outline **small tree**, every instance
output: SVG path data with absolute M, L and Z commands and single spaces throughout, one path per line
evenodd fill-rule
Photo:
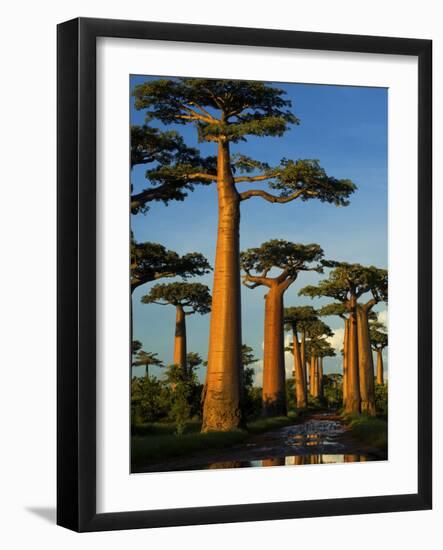
M 370 336 L 372 348 L 377 354 L 376 379 L 376 383 L 383 386 L 384 382 L 383 351 L 388 345 L 388 335 L 386 331 L 386 326 L 382 323 L 375 320 L 370 322 Z
M 188 352 L 186 356 L 187 366 L 187 372 L 191 375 L 195 374 L 194 373 L 196 368 L 203 364 L 204 362 L 201 356 L 196 352 Z
M 193 390 L 193 384 L 194 380 L 180 365 L 172 364 L 167 367 L 165 382 L 170 387 L 170 408 L 168 414 L 168 418 L 175 424 L 177 435 L 182 435 L 187 423 L 191 418 L 191 410 L 192 412 L 191 402 Z
M 173 305 L 176 309 L 175 339 L 174 342 L 174 363 L 180 366 L 185 374 L 187 371 L 187 353 L 186 330 L 186 317 L 195 313 L 206 314 L 210 311 L 211 298 L 208 287 L 200 283 L 189 283 L 177 282 L 168 284 L 158 284 L 151 288 L 149 293 L 141 298 L 142 303 L 148 304 L 153 303 L 161 305 Z
M 132 367 L 135 366 L 145 366 L 145 376 L 149 378 L 149 366 L 165 367 L 164 366 L 163 362 L 157 357 L 158 353 L 146 352 L 140 349 L 135 356 L 132 363 Z
M 296 279 L 300 271 L 322 271 L 322 266 L 319 262 L 323 256 L 323 252 L 320 246 L 316 244 L 303 245 L 281 240 L 273 240 L 263 243 L 259 248 L 252 248 L 241 253 L 241 266 L 245 272 L 242 283 L 249 288 L 253 289 L 259 286 L 266 286 L 269 290 L 265 297 L 264 363 L 263 370 L 263 414 L 267 416 L 285 415 L 287 413 L 285 383 L 284 340 L 283 326 L 284 322 L 283 307 L 283 297 L 285 292 Z M 278 275 L 272 278 L 268 275 L 273 268 L 280 271 Z

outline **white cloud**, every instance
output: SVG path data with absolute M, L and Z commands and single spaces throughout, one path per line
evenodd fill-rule
M 385 309 L 377 313 L 378 317 L 378 321 L 384 324 L 386 325 L 384 326 L 388 326 L 388 311 L 389 310 Z
M 344 337 L 344 327 L 340 328 L 334 329 L 334 333 L 332 337 L 328 337 L 327 340 L 332 347 L 336 350 L 337 355 L 339 355 L 343 347 Z

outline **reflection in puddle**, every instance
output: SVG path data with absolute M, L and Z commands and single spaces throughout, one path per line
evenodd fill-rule
M 282 466 L 307 465 L 320 464 L 331 464 L 340 463 L 361 462 L 370 461 L 376 459 L 364 455 L 348 454 L 321 454 L 317 455 L 296 455 L 292 456 L 267 458 L 262 460 L 242 461 L 231 461 L 214 463 L 206 466 L 207 469 L 230 468 L 257 467 Z

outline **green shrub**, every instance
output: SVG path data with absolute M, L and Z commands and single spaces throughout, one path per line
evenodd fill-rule
M 387 384 L 382 385 L 375 385 L 375 401 L 377 414 L 382 416 L 387 417 L 388 411 L 388 390 Z

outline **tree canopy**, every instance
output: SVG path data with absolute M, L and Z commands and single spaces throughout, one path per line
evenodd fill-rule
M 386 326 L 382 323 L 376 320 L 374 320 L 369 322 L 371 344 L 374 351 L 381 350 L 388 346 L 388 335 L 386 331 Z
M 133 238 L 131 241 L 131 289 L 133 290 L 142 284 L 162 278 L 174 277 L 179 276 L 185 279 L 189 277 L 200 276 L 210 272 L 211 267 L 208 261 L 201 253 L 193 252 L 181 256 L 174 251 L 168 250 L 161 244 L 149 242 L 137 243 Z
M 284 315 L 285 329 L 289 331 L 294 329 L 297 331 L 304 331 L 308 329 L 309 324 L 314 322 L 318 320 L 317 311 L 311 306 L 298 306 L 296 307 L 289 307 L 284 309 Z
M 147 122 L 156 119 L 167 124 L 194 124 L 200 141 L 233 142 L 245 141 L 247 136 L 281 136 L 293 125 L 299 124 L 299 120 L 291 111 L 291 102 L 284 98 L 285 91 L 262 82 L 181 78 L 183 79 L 160 79 L 146 82 L 134 87 L 135 109 L 145 110 Z M 267 181 L 270 190 L 280 191 L 275 195 L 262 189 L 250 189 L 239 194 L 242 201 L 254 197 L 260 197 L 267 201 L 284 203 L 298 198 L 305 200 L 315 198 L 338 205 L 347 205 L 349 196 L 357 188 L 351 180 L 330 177 L 315 159 L 302 159 L 294 160 L 283 158 L 278 166 L 272 167 L 268 164 L 242 155 L 231 157 L 231 171 L 246 174 L 234 177 L 234 183 Z M 195 163 L 177 163 L 173 166 L 161 167 L 159 171 L 150 173 L 150 178 L 157 183 L 165 183 L 165 178 L 197 181 L 203 183 L 209 183 L 216 180 L 217 176 L 212 158 Z
M 373 266 L 366 267 L 359 264 L 351 264 L 344 262 L 326 262 L 329 266 L 333 267 L 327 279 L 320 281 L 317 286 L 310 285 L 303 288 L 299 291 L 299 295 L 303 295 L 312 297 L 327 296 L 339 301 L 347 306 L 351 296 L 355 296 L 357 299 L 369 291 L 372 295 L 372 299 L 374 303 L 387 300 L 388 285 L 387 284 L 388 279 L 387 270 L 377 268 Z M 334 304 L 323 310 L 323 312 L 336 310 L 341 311 L 339 307 Z
M 176 282 L 167 284 L 158 284 L 152 287 L 149 293 L 141 298 L 142 303 L 148 304 L 153 303 L 161 305 L 171 305 L 176 306 L 189 307 L 190 309 L 184 312 L 189 315 L 194 313 L 205 314 L 210 311 L 211 301 L 211 297 L 208 286 L 198 283 L 192 283 Z
M 187 195 L 187 191 L 192 191 L 196 183 L 209 183 L 196 177 L 195 173 L 205 169 L 213 168 L 215 160 L 212 156 L 202 160 L 198 150 L 187 146 L 181 136 L 175 131 L 163 131 L 145 124 L 141 126 L 135 125 L 131 127 L 131 167 L 142 164 L 153 164 L 152 168 L 145 171 L 146 180 L 150 185 L 139 192 L 131 194 L 131 210 L 133 214 L 148 211 L 148 202 L 161 201 L 167 205 L 172 199 L 182 201 Z
M 281 240 L 274 239 L 264 243 L 259 247 L 246 250 L 241 253 L 240 258 L 241 267 L 247 273 L 243 278 L 243 284 L 251 289 L 261 285 L 269 286 L 273 281 L 280 283 L 287 281 L 293 282 L 300 271 L 313 271 L 322 272 L 322 264 L 309 265 L 313 262 L 319 262 L 323 256 L 323 251 L 319 245 L 315 244 L 304 245 Z M 268 277 L 268 274 L 274 267 L 281 270 L 280 274 L 274 278 Z M 256 272 L 255 276 L 252 272 Z

